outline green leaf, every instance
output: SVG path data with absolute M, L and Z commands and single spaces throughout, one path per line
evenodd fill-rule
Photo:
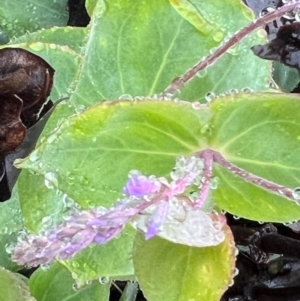
M 41 188 L 41 180 L 34 180 L 41 176 L 50 178 L 54 191 L 59 191 L 71 198 L 85 208 L 92 206 L 109 206 L 116 202 L 127 179 L 128 173 L 131 169 L 137 169 L 146 174 L 154 174 L 164 176 L 169 174 L 174 165 L 175 159 L 178 155 L 191 154 L 206 146 L 206 141 L 202 133 L 210 114 L 207 109 L 195 110 L 190 103 L 182 102 L 170 102 L 155 100 L 145 100 L 137 103 L 125 102 L 105 103 L 91 108 L 62 122 L 59 128 L 51 135 L 40 143 L 31 155 L 17 164 L 18 168 L 25 168 L 37 173 L 38 177 L 32 176 L 30 180 L 22 179 L 28 183 L 19 188 L 24 193 L 28 186 L 32 195 L 37 195 L 42 199 L 47 190 Z M 25 219 L 30 219 L 30 214 L 25 212 Z M 32 200 L 32 207 L 36 201 Z
M 36 299 L 32 298 L 30 294 L 28 286 L 26 284 L 18 275 L 11 272 L 1 267 L 0 268 L 0 284 L 1 282 L 0 291 L 0 299 L 8 301 L 35 301 Z
M 76 289 L 74 281 L 69 271 L 59 263 L 55 261 L 48 270 L 43 270 L 40 268 L 34 272 L 29 281 L 29 285 L 31 293 L 37 300 L 42 301 L 51 301 L 55 300 L 64 301 L 96 301 L 107 301 L 109 296 L 109 290 L 110 284 L 100 284 L 98 280 L 91 283 L 80 289 Z
M 219 99 L 211 103 L 210 107 L 215 113 L 211 123 L 212 130 L 210 144 L 212 148 L 218 151 L 229 161 L 249 172 L 273 182 L 292 188 L 298 187 L 300 182 L 300 164 L 299 160 L 300 154 L 300 107 L 299 98 L 295 95 L 274 93 L 263 94 L 238 94 Z M 222 209 L 241 217 L 262 221 L 285 222 L 300 219 L 300 206 L 280 195 L 272 193 L 248 183 L 230 174 L 222 168 L 216 166 L 215 173 L 221 180 L 217 190 L 213 192 L 216 204 Z
M 11 198 L 5 202 L 0 203 L 0 235 L 3 234 L 7 234 L 9 235 L 22 229 L 23 225 L 23 221 L 19 198 L 18 190 L 15 187 L 12 192 Z
M 12 190 L 12 195 L 10 199 L 0 204 L 0 266 L 12 271 L 17 271 L 20 267 L 13 262 L 12 262 L 9 255 L 6 251 L 6 245 L 12 241 L 16 241 L 16 236 L 17 236 L 16 232 L 20 231 L 23 227 L 23 219 L 19 201 L 19 196 L 16 187 Z
M 265 43 L 267 37 L 263 29 L 254 32 L 230 49 L 212 65 L 201 71 L 186 85 L 182 89 L 180 93 L 181 99 L 199 100 L 205 96 L 208 92 L 218 94 L 230 91 L 249 89 L 256 91 L 264 91 L 268 90 L 271 77 L 271 63 L 260 59 L 254 56 L 250 48 L 254 45 Z M 229 0 L 224 1 L 220 0 L 211 2 L 198 0 L 181 0 L 177 1 L 169 0 L 175 3 L 174 7 L 179 6 L 186 10 L 186 15 L 189 16 L 189 2 L 193 3 L 198 12 L 201 12 L 202 17 L 210 22 L 214 28 L 219 28 L 221 32 L 216 32 L 212 31 L 208 37 L 200 44 L 202 48 L 209 43 L 210 39 L 222 33 L 223 37 L 215 47 L 222 44 L 235 33 L 253 20 L 254 16 L 248 7 L 245 6 L 241 1 Z M 204 52 L 205 57 L 210 53 Z
M 77 286 L 80 287 L 86 283 L 96 279 L 119 279 L 119 276 L 123 276 L 123 278 L 131 279 L 134 274 L 133 266 L 131 258 L 132 249 L 136 231 L 128 226 L 118 238 L 110 241 L 103 245 L 93 245 L 90 247 L 85 249 L 72 259 L 62 262 L 72 274 L 72 276 L 76 282 Z
M 27 170 L 23 170 L 18 180 L 17 184 L 20 194 L 21 209 L 24 217 L 24 224 L 29 231 L 37 232 L 46 226 L 50 227 L 54 227 L 57 223 L 61 221 L 62 215 L 67 214 L 70 207 L 74 206 L 74 201 L 70 200 L 68 196 L 59 191 L 48 189 L 45 185 L 45 180 L 44 176 L 38 175 L 34 175 Z
M 228 226 L 225 226 L 226 237 L 224 242 L 217 246 L 200 248 L 186 246 L 172 243 L 157 237 L 153 238 L 148 241 L 144 240 L 142 234 L 137 235 L 133 255 L 133 260 L 137 278 L 144 294 L 148 301 L 155 301 L 159 300 L 172 301 L 184 301 L 188 300 L 201 301 L 218 301 L 230 283 L 233 276 L 233 272 L 235 260 L 235 249 L 232 235 Z
M 286 66 L 284 64 L 274 61 L 273 64 L 274 68 L 273 73 L 273 77 L 275 81 L 279 86 L 282 91 L 286 92 L 290 92 L 296 87 L 300 80 L 299 73 L 297 69 Z
M 17 234 L 15 233 L 11 233 L 13 234 L 1 234 L 0 237 L 0 266 L 8 270 L 12 271 L 16 271 L 20 270 L 20 266 L 11 260 L 10 256 L 7 252 L 7 245 L 11 243 L 13 241 L 14 243 L 17 239 Z
M 43 28 L 49 28 L 55 26 L 63 26 L 67 24 L 68 17 L 67 6 L 67 0 L 56 1 L 40 0 L 26 0 L 20 8 L 20 1 L 16 0 L 1 0 L 0 17 L 0 26 L 5 33 L 10 37 L 24 35 L 27 31 L 31 32 Z
M 89 4 L 94 8 L 91 21 L 85 47 L 85 51 L 78 76 L 78 84 L 71 99 L 76 104 L 91 105 L 102 99 L 115 99 L 122 95 L 127 94 L 134 96 L 146 96 L 162 92 L 175 77 L 179 76 L 203 57 L 209 54 L 210 50 L 225 41 L 225 37 L 231 34 L 249 22 L 253 18 L 249 10 L 238 0 L 219 0 L 212 3 L 198 0 L 191 1 L 155 0 L 143 2 L 128 0 L 99 0 L 94 7 L 95 1 Z M 207 70 L 208 74 L 201 74 L 185 88 L 181 97 L 186 100 L 203 99 L 207 92 L 212 91 L 218 93 L 227 91 L 234 88 L 240 89 L 246 86 L 255 90 L 267 88 L 270 77 L 270 62 L 262 61 L 251 53 L 250 46 L 265 43 L 266 37 L 259 30 L 227 54 L 217 63 Z

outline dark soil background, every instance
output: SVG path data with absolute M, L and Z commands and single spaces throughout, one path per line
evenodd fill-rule
M 279 224 L 262 224 L 244 219 L 240 219 L 229 214 L 226 214 L 237 245 L 239 250 L 236 263 L 239 273 L 234 279 L 234 283 L 224 294 L 221 301 L 300 301 L 300 235 L 285 225 Z M 69 8 L 69 16 L 68 25 L 84 27 L 88 25 L 89 21 L 89 17 L 85 9 L 85 0 L 69 0 L 68 4 Z M 282 6 L 282 1 L 276 0 L 244 0 L 245 4 L 252 8 L 256 15 L 258 15 L 269 7 L 277 7 Z M 291 23 L 292 21 L 281 18 L 268 25 L 266 29 L 271 40 L 275 37 L 278 30 L 282 25 Z M 10 192 L 6 182 L 0 180 L 0 200 L 4 201 L 9 198 Z M 116 301 L 120 299 L 121 294 L 115 286 L 112 286 L 111 292 L 110 301 Z M 123 290 L 127 282 L 115 282 L 116 286 Z M 142 292 L 138 291 L 137 301 L 145 301 Z M 35 269 L 21 271 L 24 275 L 29 276 Z M 300 92 L 300 87 L 299 83 L 293 92 Z

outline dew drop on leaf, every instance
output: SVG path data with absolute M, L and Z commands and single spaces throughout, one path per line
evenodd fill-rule
M 102 284 L 107 284 L 109 282 L 109 278 L 107 277 L 100 277 L 99 279 L 99 283 Z
M 242 93 L 251 93 L 252 91 L 252 89 L 247 87 L 243 88 L 241 90 Z
M 197 110 L 201 109 L 202 105 L 200 102 L 193 102 L 192 104 L 192 108 L 196 110 Z
M 219 184 L 219 178 L 218 177 L 214 177 L 214 179 L 213 177 L 210 183 L 210 188 L 214 190 L 217 189 L 217 188 Z
M 53 189 L 57 187 L 58 187 L 58 180 L 56 175 L 54 174 L 56 173 L 51 172 L 47 172 L 44 176 L 44 182 L 45 186 L 49 189 Z
M 42 264 L 41 263 L 40 268 L 45 271 L 49 270 L 50 266 L 49 264 Z
M 208 103 L 209 102 L 216 98 L 216 96 L 214 92 L 209 92 L 205 95 L 205 99 Z
M 120 100 L 134 100 L 133 96 L 132 96 L 129 94 L 124 94 L 120 96 L 117 98 Z
M 220 31 L 216 31 L 215 33 L 214 31 L 213 38 L 215 42 L 221 42 L 224 38 L 224 33 Z
M 75 282 L 72 286 L 72 288 L 74 291 L 78 291 L 80 289 L 76 283 Z
M 300 187 L 298 187 L 294 189 L 292 193 L 293 198 L 297 200 L 300 200 Z
M 40 42 L 36 42 L 36 43 L 29 44 L 29 48 L 34 51 L 40 51 L 44 49 L 45 47 L 45 45 L 44 44 Z
M 241 47 L 240 44 L 236 44 L 236 46 L 232 47 L 226 51 L 228 53 L 234 56 L 235 56 L 239 55 L 241 51 Z
M 204 68 L 204 69 L 198 72 L 197 72 L 196 76 L 200 78 L 202 78 L 206 77 L 208 73 L 207 68 Z

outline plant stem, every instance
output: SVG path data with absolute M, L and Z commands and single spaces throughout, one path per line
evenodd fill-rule
M 207 149 L 200 152 L 199 156 L 205 160 L 205 158 L 213 158 L 213 163 L 217 163 L 227 170 L 231 173 L 247 182 L 251 183 L 259 187 L 263 188 L 281 196 L 284 196 L 298 203 L 300 199 L 300 195 L 294 190 L 290 188 L 280 185 L 268 180 L 255 175 L 239 167 L 228 161 L 218 152 L 210 149 Z M 209 160 L 208 164 L 211 164 Z
M 256 19 L 251 23 L 236 33 L 227 41 L 219 46 L 216 51 L 204 58 L 203 58 L 192 67 L 189 69 L 182 75 L 173 79 L 172 83 L 162 92 L 162 96 L 166 96 L 170 97 L 189 81 L 201 70 L 211 65 L 228 50 L 236 44 L 242 39 L 251 33 L 258 28 L 263 27 L 268 23 L 278 18 L 283 16 L 286 12 L 290 11 L 300 5 L 300 0 L 294 0 L 281 7 L 276 10 L 265 15 L 260 18 Z

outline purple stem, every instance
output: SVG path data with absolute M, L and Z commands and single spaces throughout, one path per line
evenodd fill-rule
M 217 163 L 227 170 L 231 173 L 239 177 L 245 181 L 268 190 L 279 195 L 284 196 L 295 201 L 299 204 L 299 197 L 295 194 L 294 190 L 286 187 L 267 180 L 253 174 L 242 169 L 228 161 L 218 152 L 210 149 L 207 149 L 200 152 L 199 154 L 203 159 L 212 157 L 214 163 Z
M 279 8 L 273 12 L 271 12 L 255 20 L 232 36 L 228 41 L 220 45 L 215 52 L 209 55 L 204 59 L 203 58 L 198 62 L 191 68 L 187 70 L 184 74 L 180 76 L 175 78 L 169 86 L 162 92 L 162 96 L 171 96 L 190 80 L 201 70 L 211 65 L 228 50 L 246 36 L 248 35 L 258 28 L 263 27 L 268 23 L 282 16 L 287 12 L 295 8 L 300 4 L 300 0 L 295 0 L 297 1 L 292 1 Z

